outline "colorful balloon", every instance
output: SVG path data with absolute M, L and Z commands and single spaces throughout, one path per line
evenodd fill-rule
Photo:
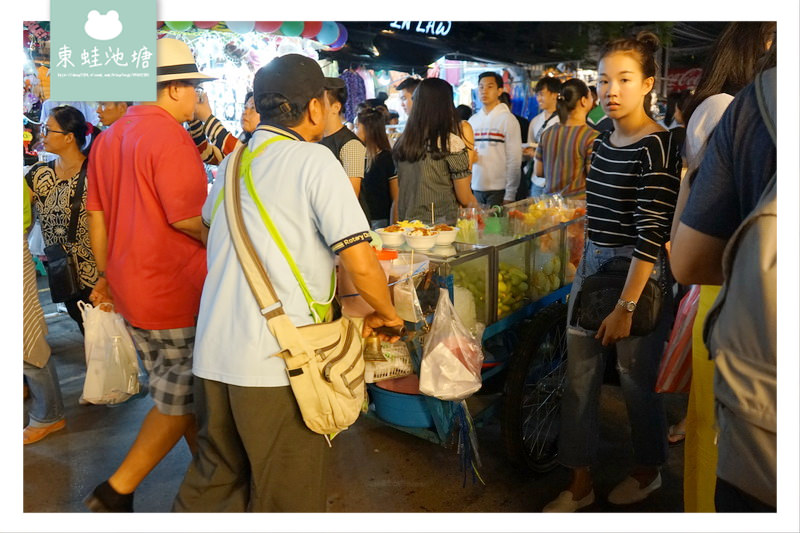
M 339 35 L 339 29 L 338 25 L 334 22 L 330 21 L 325 21 L 322 23 L 322 27 L 315 39 L 324 45 L 329 45 L 333 43 L 338 39 Z
M 281 26 L 282 22 L 257 21 L 255 24 L 255 29 L 260 32 L 272 33 L 278 30 Z
M 193 27 L 193 23 L 190 21 L 166 21 L 165 23 L 167 27 L 171 30 L 179 32 L 184 32 L 189 30 Z
M 253 31 L 255 26 L 255 21 L 226 21 L 227 27 L 233 32 L 240 34 L 244 34 Z
M 304 21 L 304 27 L 301 36 L 305 38 L 312 38 L 316 37 L 321 30 L 323 25 L 322 21 Z
M 347 30 L 344 25 L 340 23 L 336 23 L 338 27 L 339 31 L 339 35 L 336 41 L 330 44 L 331 49 L 341 49 L 346 43 L 348 36 Z
M 157 21 L 157 29 L 162 28 L 160 27 L 164 26 L 164 21 Z
M 286 21 L 280 26 L 281 33 L 285 36 L 291 37 L 295 37 L 299 36 L 302 32 L 304 27 L 304 23 L 295 21 Z
M 217 25 L 219 21 L 194 21 L 194 25 L 198 28 L 203 29 L 209 29 Z

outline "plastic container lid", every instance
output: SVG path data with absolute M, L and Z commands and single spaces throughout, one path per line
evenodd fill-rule
M 398 258 L 398 250 L 385 249 L 379 250 L 375 249 L 376 255 L 379 261 L 388 261 L 393 260 Z

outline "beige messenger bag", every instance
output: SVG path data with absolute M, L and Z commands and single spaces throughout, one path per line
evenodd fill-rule
M 241 210 L 240 185 L 240 170 L 242 154 L 246 147 L 241 145 L 233 154 L 225 176 L 225 213 L 233 243 L 244 273 L 269 328 L 283 350 L 279 355 L 284 359 L 291 386 L 305 423 L 313 431 L 328 437 L 348 428 L 357 420 L 366 397 L 364 376 L 365 366 L 360 325 L 345 316 L 331 322 L 296 327 L 285 312 L 278 297 L 247 233 Z

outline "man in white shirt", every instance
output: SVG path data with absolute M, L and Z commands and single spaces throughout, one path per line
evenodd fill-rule
M 188 512 L 324 512 L 326 505 L 325 481 L 326 439 L 306 428 L 290 386 L 280 346 L 269 329 L 242 270 L 230 235 L 224 207 L 219 208 L 229 156 L 220 165 L 219 174 L 201 214 L 210 227 L 207 252 L 208 272 L 200 305 L 193 365 L 199 427 L 198 448 L 174 503 L 174 510 Z M 369 243 L 369 227 L 344 171 L 329 149 L 316 143 L 323 137 L 327 102 L 323 94 L 330 86 L 316 61 L 295 53 L 274 59 L 254 75 L 254 100 L 262 122 L 247 145 L 250 151 L 269 143 L 250 163 L 253 188 L 285 244 L 315 302 L 327 302 L 333 292 L 332 279 L 335 255 L 340 257 L 340 267 L 347 270 L 359 293 L 376 311 L 365 318 L 364 334 L 382 326 L 398 327 L 403 324 L 392 306 L 385 276 Z M 241 190 L 243 220 L 285 312 L 296 327 L 315 323 L 303 290 L 276 241 L 271 237 L 247 188 Z
M 482 73 L 479 77 L 479 97 L 483 107 L 468 120 L 473 129 L 478 160 L 473 164 L 472 189 L 479 203 L 486 205 L 500 205 L 514 201 L 519 184 L 522 152 L 521 147 L 521 135 L 519 123 L 506 105 L 500 102 L 500 96 L 503 92 L 503 79 L 499 74 L 490 71 Z
M 532 158 L 529 163 L 531 174 L 531 195 L 535 196 L 544 191 L 544 177 L 536 176 L 532 171 L 535 167 L 533 158 L 542 134 L 546 129 L 560 122 L 556 109 L 558 96 L 560 92 L 562 83 L 557 79 L 546 75 L 538 81 L 535 87 L 535 93 L 540 112 L 530 122 L 528 133 L 528 141 L 532 146 L 524 149 L 524 156 Z

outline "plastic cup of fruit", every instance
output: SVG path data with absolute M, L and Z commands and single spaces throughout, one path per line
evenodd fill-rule
M 389 247 L 398 248 L 402 246 L 406 240 L 406 235 L 405 231 L 385 231 L 385 228 L 376 230 L 376 232 L 380 235 L 383 245 Z
M 454 243 L 458 234 L 460 228 L 454 228 L 449 231 L 439 231 L 439 235 L 436 239 L 436 246 L 448 246 Z
M 429 235 L 412 235 L 413 232 L 407 232 L 405 236 L 406 241 L 411 248 L 421 251 L 429 250 L 435 246 L 439 233 L 432 230 Z

